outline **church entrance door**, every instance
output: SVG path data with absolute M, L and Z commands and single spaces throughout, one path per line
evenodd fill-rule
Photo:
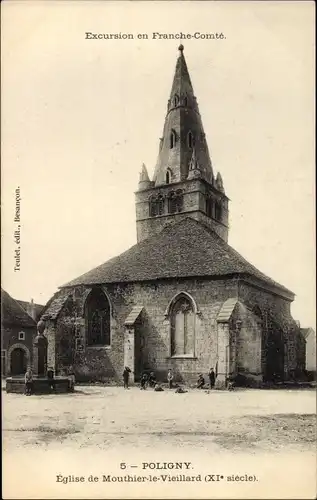
M 11 356 L 11 375 L 21 375 L 25 373 L 26 371 L 27 365 L 27 361 L 26 354 L 24 350 L 20 348 L 16 348 L 12 351 Z

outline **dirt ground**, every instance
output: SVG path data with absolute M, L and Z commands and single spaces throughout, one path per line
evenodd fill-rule
M 262 471 L 264 462 L 276 475 L 277 464 L 283 460 L 286 467 L 283 473 L 287 474 L 301 462 L 304 469 L 311 468 L 315 456 L 316 438 L 316 395 L 314 390 L 237 390 L 233 392 L 191 390 L 184 394 L 176 394 L 173 390 L 156 393 L 152 390 L 141 391 L 135 387 L 128 390 L 117 387 L 91 386 L 78 386 L 73 394 L 36 396 L 27 397 L 22 395 L 3 393 L 3 452 L 9 469 L 26 460 L 29 466 L 32 459 L 37 465 L 37 471 L 41 470 L 41 456 L 50 462 L 51 475 L 55 477 L 55 467 L 61 471 L 57 464 L 73 464 L 65 468 L 73 473 L 85 470 L 83 463 L 94 463 L 94 470 L 100 469 L 102 459 L 103 466 L 120 473 L 120 462 L 137 461 L 139 468 L 143 462 L 161 460 L 191 460 L 201 470 L 208 463 L 217 464 L 223 469 L 231 464 L 231 471 L 235 472 L 238 465 Z M 314 473 L 309 469 L 309 478 L 300 480 L 311 481 Z M 293 457 L 288 470 L 285 458 Z M 252 489 L 252 498 L 262 498 Z M 39 498 L 56 498 L 43 495 L 42 489 Z M 142 498 L 141 489 L 135 496 Z M 93 497 L 101 498 L 96 490 Z M 117 495 L 110 489 L 112 499 Z M 270 498 L 267 490 L 263 498 Z M 299 489 L 298 499 L 304 490 Z M 22 498 L 26 498 L 25 488 Z M 15 490 L 15 498 L 20 497 Z M 177 497 L 171 491 L 171 497 Z M 52 492 L 56 486 L 52 484 Z
M 313 449 L 316 441 L 315 394 L 313 390 L 266 390 L 238 390 L 234 392 L 204 391 L 192 390 L 184 394 L 176 394 L 173 390 L 156 393 L 151 390 L 142 391 L 134 387 L 127 391 L 116 387 L 99 387 L 79 386 L 73 394 L 37 396 L 28 397 L 12 394 L 3 394 L 3 450 L 19 447 L 38 446 L 48 448 L 53 444 L 70 444 L 74 448 L 107 448 L 115 446 L 160 446 L 167 442 L 174 445 L 193 444 L 211 451 L 221 448 L 233 450 L 245 449 L 254 453 L 260 449 L 268 451 L 280 448 Z

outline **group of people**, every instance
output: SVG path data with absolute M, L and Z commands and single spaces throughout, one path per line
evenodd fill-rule
M 216 376 L 215 372 L 213 368 L 210 368 L 209 373 L 208 371 L 209 387 L 211 389 L 213 389 L 215 385 L 216 380 Z M 199 389 L 204 389 L 206 384 L 205 379 L 202 373 L 200 373 L 197 382 L 197 388 Z
M 153 390 L 159 392 L 164 390 L 156 381 L 155 373 L 152 371 L 149 373 L 145 371 L 141 374 L 140 387 L 141 390 L 146 390 L 148 386 L 155 389 Z M 129 367 L 125 366 L 123 373 L 123 384 L 125 389 L 129 389 L 129 378 L 131 373 L 131 369 Z M 210 368 L 208 374 L 209 384 L 209 388 L 212 389 L 215 385 L 216 380 L 216 376 L 214 368 Z M 173 383 L 174 377 L 173 372 L 170 368 L 167 373 L 167 380 L 168 388 L 171 389 L 173 388 Z M 205 388 L 206 384 L 205 379 L 202 373 L 200 373 L 197 382 L 197 388 L 200 389 Z
M 25 388 L 24 393 L 28 396 L 32 395 L 34 391 L 34 378 L 33 373 L 31 368 L 28 368 L 25 374 L 24 380 L 25 382 Z M 46 373 L 49 389 L 54 392 L 56 391 L 56 382 L 54 376 L 54 369 L 48 368 Z M 70 393 L 74 391 L 75 381 L 75 376 L 72 368 L 69 368 L 67 375 L 68 379 L 69 389 Z

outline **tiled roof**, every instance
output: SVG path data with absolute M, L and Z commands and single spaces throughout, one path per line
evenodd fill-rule
M 36 328 L 36 323 L 15 299 L 12 298 L 8 293 L 1 289 L 1 306 L 2 322 L 3 324 L 20 326 L 23 327 L 32 327 Z
M 134 325 L 135 322 L 138 318 L 143 308 L 143 306 L 139 305 L 135 305 L 137 306 L 134 306 L 126 319 L 124 324 L 128 326 L 130 325 Z
M 180 222 L 167 226 L 159 233 L 135 245 L 123 253 L 66 284 L 61 288 L 79 285 L 144 281 L 166 278 L 203 277 L 222 276 L 236 274 L 241 274 L 255 277 L 262 282 L 293 297 L 293 293 L 262 273 L 246 260 L 215 233 L 204 225 L 191 218 L 186 218 Z
M 67 290 L 62 290 L 60 293 L 60 291 L 55 293 L 54 295 L 46 305 L 41 316 L 41 320 L 54 319 L 56 319 L 60 313 L 66 301 L 71 294 L 71 292 Z
M 31 307 L 31 303 L 26 301 L 18 300 L 16 300 L 23 309 L 27 312 L 29 311 Z M 43 305 L 38 304 L 34 303 L 33 306 L 35 307 L 36 319 L 40 319 L 39 318 L 44 307 Z

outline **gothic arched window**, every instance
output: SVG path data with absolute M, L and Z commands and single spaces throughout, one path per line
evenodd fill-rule
M 157 215 L 157 202 L 156 197 L 151 197 L 149 203 L 149 208 L 150 216 L 153 217 Z
M 206 214 L 208 217 L 213 218 L 214 214 L 214 203 L 211 197 L 209 196 L 207 196 L 206 201 Z
M 182 190 L 177 190 L 176 192 L 172 191 L 169 196 L 168 201 L 168 209 L 169 213 L 173 213 L 180 212 L 183 210 L 183 194 Z
M 110 305 L 108 299 L 101 289 L 97 288 L 92 290 L 87 299 L 85 308 L 87 343 L 88 346 L 106 345 L 106 346 L 110 345 Z
M 157 199 L 157 209 L 158 215 L 162 215 L 164 212 L 164 197 L 161 195 L 159 195 Z
M 187 137 L 188 146 L 189 148 L 193 148 L 194 144 L 194 137 L 191 131 L 189 131 Z
M 166 184 L 169 184 L 170 182 L 170 173 L 168 170 L 166 173 Z
M 149 212 L 151 217 L 154 217 L 158 215 L 163 215 L 164 213 L 164 199 L 163 195 L 157 195 L 159 196 L 154 196 L 150 198 L 149 203 Z
M 177 94 L 175 94 L 174 99 L 174 106 L 177 106 L 179 102 L 179 98 Z
M 184 106 L 187 106 L 188 104 L 188 99 L 186 96 L 184 99 Z
M 181 294 L 174 302 L 171 309 L 170 322 L 171 320 L 171 356 L 194 355 L 195 331 L 195 313 L 193 305 L 189 298 Z
M 176 134 L 175 130 L 171 130 L 170 137 L 170 149 L 173 149 L 175 147 L 176 143 Z
M 222 208 L 221 203 L 217 201 L 215 204 L 215 218 L 219 221 L 221 221 L 222 215 Z

